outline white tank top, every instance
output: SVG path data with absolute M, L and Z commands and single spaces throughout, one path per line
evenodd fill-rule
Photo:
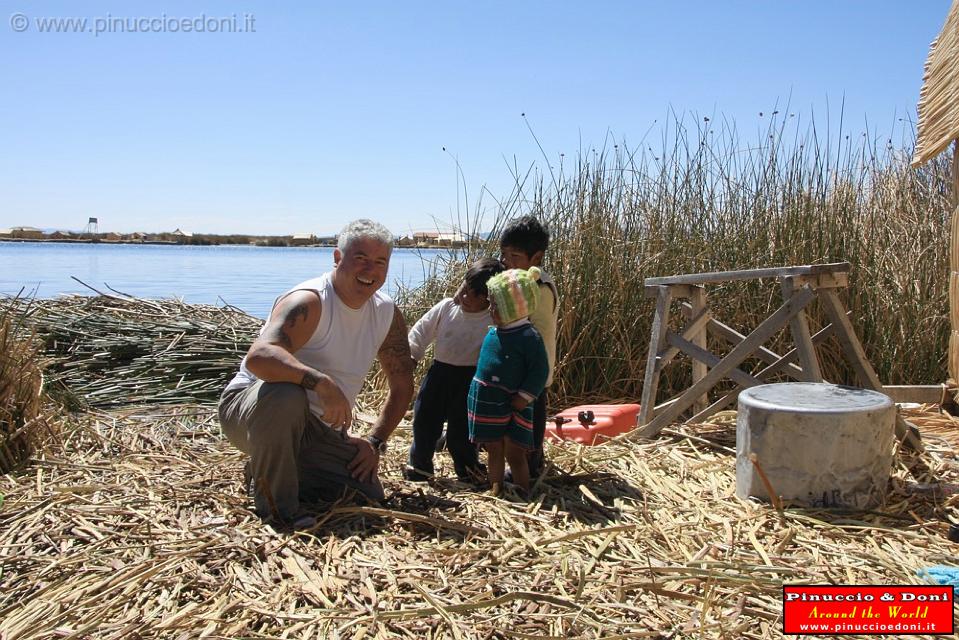
M 315 291 L 319 296 L 322 308 L 319 324 L 310 339 L 293 354 L 299 361 L 329 376 L 338 386 L 353 407 L 371 365 L 389 330 L 394 316 L 394 303 L 387 294 L 377 291 L 360 309 L 352 309 L 340 300 L 333 287 L 331 273 L 303 282 L 289 290 L 285 295 L 298 290 Z M 247 369 L 245 356 L 238 373 L 228 385 L 227 390 L 247 387 L 258 379 Z M 315 391 L 307 390 L 311 411 L 321 418 L 323 411 Z

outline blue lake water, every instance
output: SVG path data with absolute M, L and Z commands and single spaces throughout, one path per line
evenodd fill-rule
M 330 270 L 333 265 L 333 248 L 227 246 L 129 245 L 11 242 L 0 242 L 0 294 L 14 295 L 21 291 L 44 299 L 65 293 L 96 294 L 71 278 L 73 276 L 102 291 L 109 292 L 105 285 L 124 293 L 141 298 L 164 298 L 177 297 L 192 303 L 219 304 L 228 303 L 258 317 L 266 317 L 276 296 L 297 283 Z M 443 264 L 449 255 L 447 251 L 394 249 L 385 290 L 392 294 L 401 286 L 414 287 L 423 282 L 434 264 Z

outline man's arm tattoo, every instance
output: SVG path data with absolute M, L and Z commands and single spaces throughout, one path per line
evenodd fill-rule
M 284 347 L 288 351 L 292 351 L 292 342 L 283 325 L 281 324 L 271 324 L 263 333 L 262 338 L 267 342 Z
M 308 304 L 304 302 L 297 305 L 287 312 L 283 322 L 284 328 L 291 329 L 295 327 L 301 318 L 305 321 L 308 316 L 309 308 Z
M 299 385 L 305 388 L 310 390 L 314 390 L 319 381 L 319 379 L 315 376 L 309 372 L 305 372 L 301 381 Z
M 265 331 L 263 336 L 267 341 L 283 347 L 288 351 L 292 351 L 292 341 L 289 335 L 288 331 L 296 327 L 299 321 L 307 319 L 309 307 L 306 303 L 301 303 L 287 311 L 283 319 L 282 324 L 273 324 Z
M 406 324 L 400 311 L 396 307 L 393 321 L 386 337 L 378 353 L 378 358 L 387 376 L 412 374 L 413 369 L 413 362 L 407 335 Z

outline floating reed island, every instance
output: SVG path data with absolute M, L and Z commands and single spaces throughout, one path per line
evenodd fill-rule
M 47 396 L 41 410 L 57 427 L 19 468 L 0 477 L 0 638 L 12 638 L 317 638 L 765 638 L 782 636 L 782 584 L 906 584 L 919 582 L 916 571 L 955 559 L 955 544 L 947 540 L 948 520 L 957 521 L 959 474 L 955 450 L 957 420 L 931 406 L 906 412 L 923 432 L 928 451 L 919 460 L 899 455 L 886 502 L 873 512 L 788 508 L 782 511 L 735 497 L 735 413 L 724 411 L 707 424 L 669 429 L 654 442 L 623 437 L 600 446 L 548 445 L 550 468 L 528 502 L 492 497 L 459 484 L 445 455 L 439 455 L 438 479 L 430 485 L 406 483 L 400 476 L 410 435 L 408 423 L 402 424 L 381 469 L 388 498 L 379 505 L 345 500 L 316 506 L 321 515 L 314 529 L 294 533 L 274 530 L 258 521 L 242 488 L 242 456 L 220 436 L 212 400 L 194 379 L 234 368 L 258 322 L 232 310 L 157 301 L 73 297 L 50 301 L 19 301 L 8 306 L 40 342 L 50 367 L 46 385 L 66 385 L 87 409 L 69 413 Z M 355 431 L 365 430 L 364 417 L 376 411 L 382 392 L 370 387 L 361 399 Z M 52 343 L 43 323 L 55 318 L 70 328 Z M 141 336 L 135 348 L 111 349 L 129 339 L 127 332 Z M 187 403 L 172 404 L 177 381 Z M 125 318 L 122 331 L 102 317 Z
M 600 446 L 547 445 L 551 465 L 528 503 L 492 497 L 456 483 L 446 455 L 438 455 L 438 480 L 427 486 L 401 481 L 410 427 L 404 420 L 381 467 L 388 498 L 381 504 L 317 504 L 321 517 L 312 531 L 277 532 L 254 517 L 242 486 L 242 457 L 219 435 L 214 403 L 261 323 L 234 309 L 106 296 L 3 302 L 5 330 L 0 333 L 0 438 L 16 468 L 0 470 L 0 638 L 773 638 L 782 636 L 782 584 L 911 584 L 924 566 L 954 563 L 956 546 L 946 538 L 950 522 L 958 522 L 957 420 L 931 405 L 904 412 L 922 432 L 926 450 L 920 457 L 898 452 L 885 504 L 869 512 L 773 507 L 735 497 L 734 414 L 718 413 L 708 424 L 667 427 L 654 442 L 624 436 Z M 483 225 L 480 202 L 463 226 L 474 240 L 420 290 L 399 292 L 409 321 L 455 289 L 469 259 L 495 252 L 498 226 L 516 214 L 533 213 L 547 220 L 553 235 L 545 266 L 561 291 L 558 367 L 550 408 L 640 398 L 653 305 L 644 296 L 643 277 L 848 260 L 852 265 L 847 306 L 872 364 L 885 384 L 942 383 L 948 334 L 947 247 L 949 160 L 940 157 L 922 169 L 909 168 L 910 152 L 875 136 L 846 138 L 839 151 L 820 144 L 815 131 L 794 132 L 784 109 L 755 144 L 742 144 L 726 122 L 677 121 L 661 150 L 610 144 L 540 173 L 516 171 L 514 191 L 496 201 L 496 223 Z M 729 324 L 750 328 L 769 313 L 769 293 L 746 286 L 730 286 L 712 304 Z M 382 381 L 371 375 L 353 429 L 362 433 L 383 398 Z M 827 341 L 819 350 L 826 378 L 851 383 L 838 346 Z M 663 395 L 688 387 L 688 374 L 678 373 L 660 382 Z M 493 229 L 487 242 L 475 231 Z M 823 320 L 812 313 L 813 332 Z

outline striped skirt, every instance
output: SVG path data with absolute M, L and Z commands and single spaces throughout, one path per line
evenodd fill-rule
M 529 450 L 534 449 L 533 426 L 533 402 L 519 412 L 512 409 L 510 402 L 513 394 L 503 388 L 474 378 L 471 384 L 467 402 L 470 440 L 478 444 L 501 440 L 505 437 L 510 439 L 514 444 Z

